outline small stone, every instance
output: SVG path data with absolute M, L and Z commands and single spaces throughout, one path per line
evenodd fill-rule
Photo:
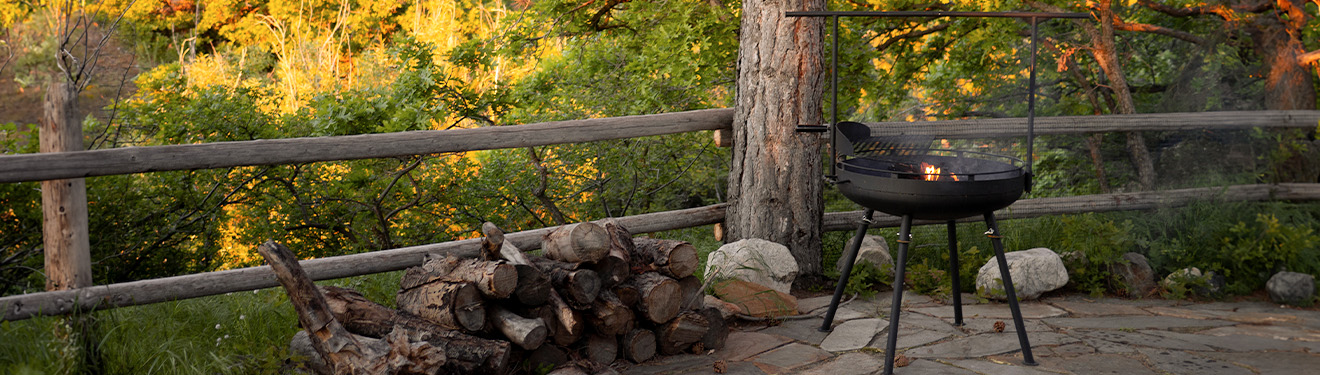
M 1137 253 L 1124 253 L 1120 262 L 1111 265 L 1111 271 L 1118 276 L 1122 282 L 1127 288 L 1128 293 L 1133 296 L 1140 297 L 1145 296 L 1156 287 L 1154 273 L 1145 256 Z
M 703 273 L 703 279 L 739 279 L 767 286 L 786 294 L 790 293 L 791 286 L 799 271 L 796 260 L 786 246 L 762 239 L 745 239 L 724 245 L 717 250 L 709 254 L 705 271 Z
M 1314 280 L 1314 275 L 1285 271 L 1277 273 L 1268 280 L 1266 287 L 1271 300 L 1277 303 L 1293 305 L 1300 305 L 1309 303 L 1313 297 L 1315 289 Z
M 1069 279 L 1066 268 L 1058 254 L 1048 248 L 1035 248 L 1030 250 L 1010 252 L 1004 255 L 1009 265 L 1009 273 L 1013 280 L 1016 291 L 1016 296 L 1021 300 L 1034 299 L 1046 292 L 1061 288 L 1066 285 Z M 993 257 L 979 269 L 976 281 L 976 287 L 985 293 L 986 297 L 1003 300 L 1006 296 L 998 264 L 997 258 Z

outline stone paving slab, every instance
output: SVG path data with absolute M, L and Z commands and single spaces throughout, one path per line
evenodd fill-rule
M 704 373 L 709 373 L 713 372 L 713 364 L 718 359 L 713 356 L 688 354 L 682 355 L 660 357 L 629 368 L 622 372 L 629 374 L 651 374 L 658 375 Z
M 1151 314 L 1137 306 L 1123 304 L 1101 303 L 1096 303 L 1081 301 L 1056 301 L 1050 303 L 1054 306 L 1063 309 L 1070 313 L 1072 317 L 1092 317 L 1126 315 L 1149 315 Z
M 725 372 L 722 375 L 766 375 L 770 374 L 763 370 L 754 363 L 750 362 L 734 362 L 730 363 L 726 362 Z M 711 372 L 693 368 L 695 374 L 705 374 L 716 373 L 712 368 Z
M 1092 331 L 1075 332 L 1071 334 L 1075 337 L 1083 337 L 1089 339 L 1097 339 L 1125 345 L 1169 349 L 1199 351 L 1209 351 L 1213 350 L 1211 347 L 1198 343 L 1175 338 L 1147 334 L 1136 332 L 1109 330 L 1096 330 Z
M 832 299 L 832 295 L 821 296 L 808 298 L 798 300 L 798 309 L 800 314 L 806 314 L 814 312 L 828 306 Z
M 1255 374 L 1253 371 L 1226 361 L 1199 356 L 1184 351 L 1148 348 L 1137 348 L 1156 368 L 1162 371 L 1175 374 L 1224 375 Z
M 911 362 L 908 366 L 894 369 L 895 374 L 934 375 L 978 375 L 975 372 L 932 360 L 916 359 Z
M 1215 319 L 1250 324 L 1266 325 L 1279 324 L 1287 324 L 1299 321 L 1299 317 L 1270 312 L 1246 312 L 1179 308 L 1175 307 L 1162 307 L 1157 306 L 1144 308 L 1150 312 L 1157 315 L 1196 319 Z
M 1139 360 L 1126 356 L 1106 354 L 1097 354 L 1070 358 L 1061 362 L 1057 365 L 1065 370 L 1078 374 L 1095 375 L 1135 375 L 1156 374 L 1157 372 L 1149 368 Z
M 1043 370 L 1040 366 L 1032 367 L 1018 364 L 1007 364 L 978 359 L 967 359 L 965 360 L 954 360 L 948 361 L 951 365 L 976 372 L 986 374 L 1009 375 L 1055 375 L 1060 372 Z
M 1230 335 L 1220 336 L 1204 334 L 1194 334 L 1168 331 L 1150 330 L 1145 330 L 1141 333 L 1177 339 L 1203 344 L 1216 349 L 1237 352 L 1274 351 L 1295 351 L 1306 350 L 1317 351 L 1320 347 L 1320 342 L 1281 340 L 1257 336 L 1241 335 Z
M 1246 335 L 1263 337 L 1284 340 L 1315 341 L 1320 341 L 1320 332 L 1306 329 L 1300 329 L 1296 327 L 1276 326 L 1238 325 L 1237 326 L 1221 327 L 1198 332 L 1200 334 L 1221 336 L 1242 335 Z
M 875 338 L 878 333 L 887 328 L 889 322 L 882 319 L 870 318 L 849 321 L 839 325 L 820 343 L 820 348 L 830 352 L 838 352 L 856 350 L 865 347 Z
M 735 331 L 730 333 L 723 348 L 716 350 L 714 354 L 720 359 L 732 361 L 740 361 L 745 359 L 765 352 L 793 341 L 791 338 L 759 332 L 747 332 Z
M 872 355 L 863 353 L 848 353 L 839 356 L 817 367 L 802 372 L 802 374 L 809 375 L 862 375 L 873 374 L 879 369 L 883 369 L 883 357 L 878 358 Z
M 1315 373 L 1320 367 L 1320 355 L 1308 353 L 1290 352 L 1265 352 L 1263 353 L 1197 353 L 1197 355 L 1211 358 L 1240 365 L 1244 365 L 1262 374 L 1300 374 Z
M 1037 357 L 1042 357 L 1065 358 L 1095 354 L 1097 350 L 1084 342 L 1075 343 L 1049 347 L 1041 347 L 1033 349 Z
M 900 334 L 896 343 L 896 349 L 900 350 L 925 345 L 946 339 L 953 336 L 952 334 L 930 330 L 902 327 L 899 331 Z M 887 345 L 887 332 L 883 333 L 877 334 L 866 347 L 874 348 L 883 350 Z
M 954 339 L 949 341 L 908 350 L 904 354 L 914 358 L 973 358 L 1018 351 L 1021 347 L 1016 334 L 986 334 Z M 1079 339 L 1066 335 L 1049 332 L 1042 332 L 1028 336 L 1032 347 L 1068 344 L 1081 341 Z
M 1183 328 L 1208 328 L 1234 325 L 1234 323 L 1220 320 L 1194 319 L 1160 316 L 1106 316 L 1104 317 L 1078 318 L 1047 318 L 1042 320 L 1047 324 L 1055 328 L 1074 329 L 1160 329 Z
M 900 326 L 900 334 L 904 332 L 904 329 L 910 327 L 930 330 L 943 333 L 954 334 L 964 334 L 949 322 L 929 315 L 915 313 L 905 312 L 900 314 L 899 324 Z
M 994 324 L 1001 321 L 1004 325 L 1004 332 L 1016 332 L 1016 327 L 1012 319 L 970 319 L 964 318 L 964 326 L 960 327 L 963 332 L 971 335 L 995 332 Z M 1039 320 L 1028 319 L 1024 319 L 1024 328 L 1028 333 L 1037 332 L 1052 331 L 1053 329 Z M 950 319 L 945 320 L 951 324 L 954 320 Z
M 832 354 L 817 347 L 800 343 L 791 343 L 761 354 L 748 359 L 749 361 L 771 365 L 785 370 L 789 370 L 810 365 L 823 360 L 831 358 Z
M 967 305 L 963 307 L 963 318 L 1012 319 L 1012 314 L 1008 304 L 984 304 L 980 305 Z M 1024 319 L 1040 319 L 1067 315 L 1067 311 L 1046 304 L 1034 303 L 1024 303 L 1019 306 Z M 916 312 L 941 318 L 950 319 L 954 317 L 953 306 L 939 306 L 937 307 L 915 308 L 909 310 Z
M 822 319 L 798 319 L 785 321 L 775 326 L 765 328 L 757 332 L 793 338 L 799 341 L 812 345 L 819 345 L 830 333 L 818 331 L 823 321 Z M 841 321 L 836 319 L 835 324 L 841 324 Z

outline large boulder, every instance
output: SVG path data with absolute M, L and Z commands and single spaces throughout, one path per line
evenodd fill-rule
M 799 271 L 795 258 L 784 245 L 761 239 L 746 239 L 723 245 L 717 250 L 709 254 L 702 279 L 739 279 L 766 286 L 786 294 L 790 293 L 792 284 Z
M 1034 248 L 1029 250 L 1009 252 L 1005 255 L 1015 287 L 1017 297 L 1021 300 L 1038 298 L 1042 294 L 1065 286 L 1069 279 L 1067 271 L 1060 256 L 1052 250 L 1045 248 Z M 979 269 L 976 281 L 977 288 L 985 297 L 1003 300 L 1006 298 L 997 259 L 992 256 L 988 262 Z
M 892 275 L 894 264 L 884 237 L 875 235 L 865 235 L 854 266 L 865 262 L 871 264 L 881 271 Z M 842 274 L 846 259 L 841 256 L 836 265 L 836 270 Z M 847 242 L 843 251 L 846 252 L 853 244 L 855 237 Z
M 1137 297 L 1147 296 L 1156 286 L 1155 275 L 1145 256 L 1137 253 L 1129 252 L 1122 255 L 1122 260 L 1111 265 L 1110 269 L 1126 287 L 1129 295 Z
M 1277 303 L 1295 305 L 1302 305 L 1310 302 L 1315 292 L 1314 277 L 1308 274 L 1284 271 L 1275 274 L 1267 282 L 1266 287 L 1271 300 Z

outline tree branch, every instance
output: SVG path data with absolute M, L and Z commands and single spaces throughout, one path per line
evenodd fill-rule
M 1205 45 L 1209 42 L 1205 39 L 1187 32 L 1150 24 L 1138 23 L 1129 23 L 1119 18 L 1115 17 L 1114 22 L 1115 29 L 1125 31 L 1149 33 L 1166 36 L 1185 41 L 1199 45 Z
M 1215 15 L 1230 21 L 1234 20 L 1238 18 L 1237 12 L 1256 13 L 1261 13 L 1273 8 L 1274 6 L 1273 2 L 1266 0 L 1253 4 L 1241 4 L 1230 6 L 1219 4 L 1181 8 L 1170 6 L 1151 0 L 1138 0 L 1137 2 L 1145 7 L 1168 15 L 1180 17 L 1186 17 L 1206 15 Z
M 1307 52 L 1297 57 L 1299 64 L 1304 66 L 1310 64 L 1316 63 L 1320 58 L 1320 50 L 1315 51 Z

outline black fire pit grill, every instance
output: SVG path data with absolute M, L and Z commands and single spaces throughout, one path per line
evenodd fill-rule
M 1010 205 L 1031 188 L 1031 156 L 1034 139 L 1036 33 L 1038 20 L 1054 18 L 1089 18 L 1081 13 L 975 12 L 847 12 L 813 11 L 785 13 L 787 17 L 829 17 L 833 20 L 832 85 L 831 125 L 799 125 L 798 132 L 830 132 L 831 160 L 829 178 L 845 197 L 866 208 L 863 219 L 843 256 L 846 260 L 820 331 L 831 331 L 834 317 L 861 244 L 875 210 L 902 217 L 895 268 L 894 289 L 885 354 L 886 358 L 884 374 L 892 375 L 908 249 L 911 242 L 912 219 L 947 220 L 955 325 L 963 325 L 955 219 L 983 215 L 988 228 L 986 235 L 991 240 L 1023 355 L 1023 363 L 1030 366 L 1037 365 L 1032 354 L 993 211 Z M 1028 19 L 1031 27 L 1030 66 L 1028 94 L 1027 141 L 1028 163 L 1016 158 L 980 152 L 929 148 L 932 140 L 898 136 L 875 137 L 867 125 L 855 122 L 838 122 L 838 17 L 1003 17 Z

